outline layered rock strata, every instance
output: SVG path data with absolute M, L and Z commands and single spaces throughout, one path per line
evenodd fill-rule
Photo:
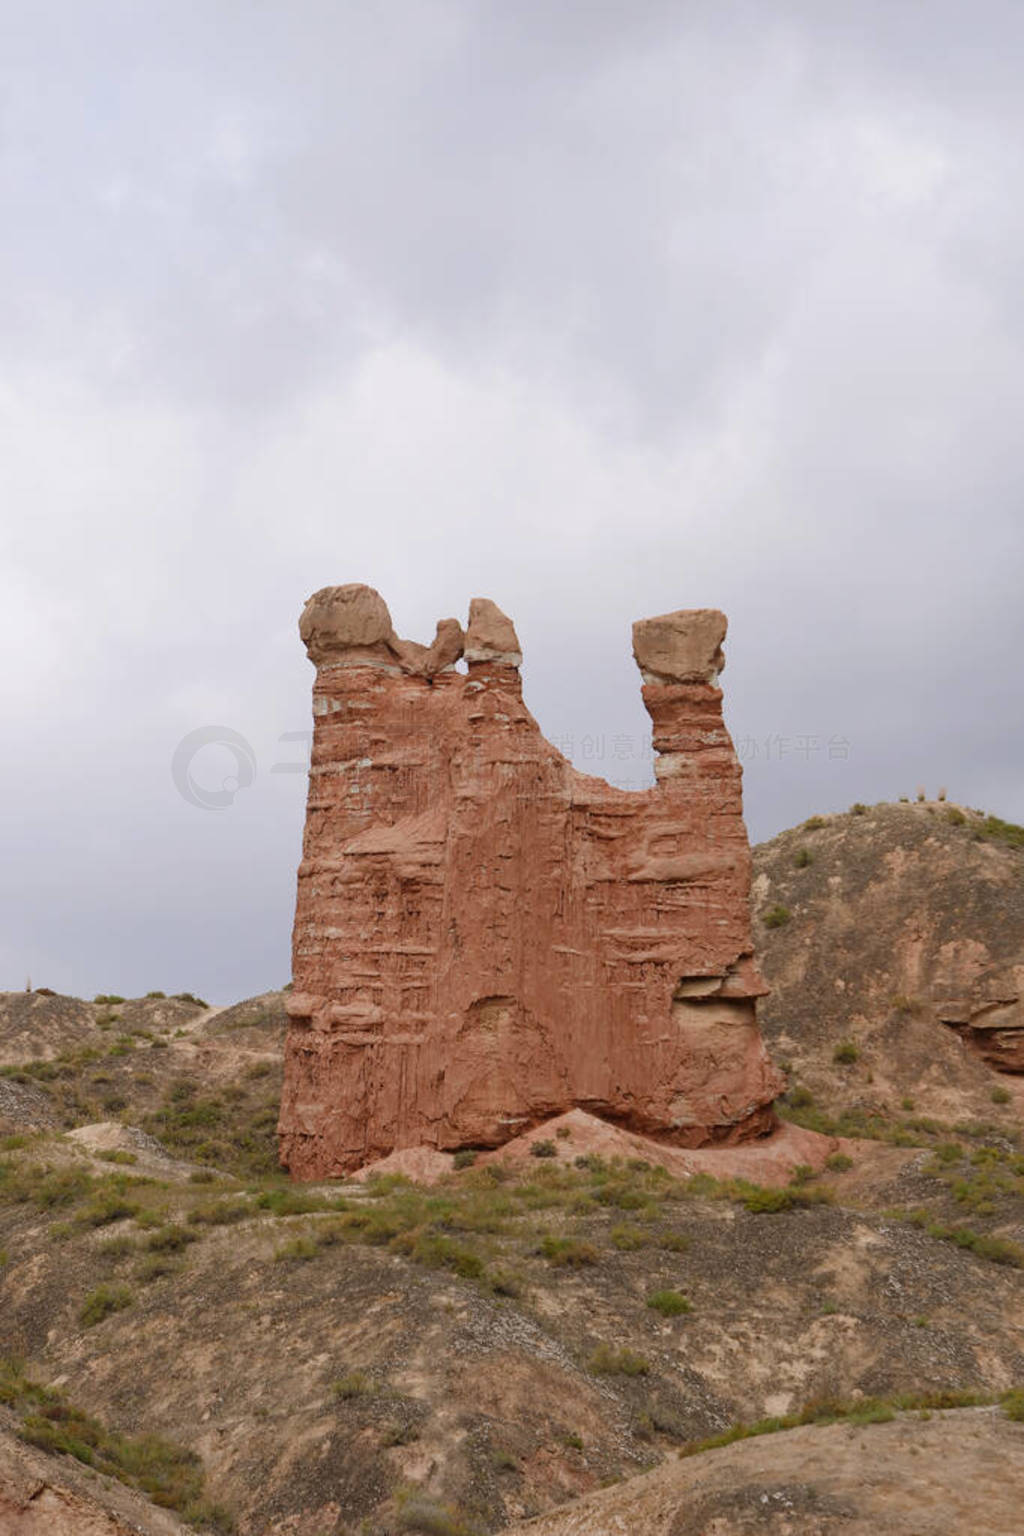
M 764 987 L 753 958 L 748 905 L 751 865 L 741 806 L 741 769 L 722 719 L 718 679 L 727 620 L 713 610 L 684 611 L 636 623 L 632 639 L 654 732 L 656 787 L 632 793 L 578 772 L 544 737 L 522 701 L 519 642 L 512 622 L 488 599 L 474 599 L 465 634 L 455 619 L 441 620 L 430 648 L 397 638 L 384 599 L 368 586 L 324 588 L 306 603 L 299 630 L 317 670 L 313 694 L 315 730 L 293 945 L 294 975 L 279 1133 L 282 1161 L 300 1179 L 340 1175 L 402 1147 L 494 1147 L 574 1105 L 635 1131 L 689 1147 L 742 1140 L 772 1129 L 772 1099 L 782 1085 L 761 1044 L 754 1008 Z

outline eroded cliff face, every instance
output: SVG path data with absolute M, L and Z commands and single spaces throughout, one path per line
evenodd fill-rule
M 324 589 L 308 600 L 299 629 L 317 669 L 314 691 L 315 734 L 294 935 L 294 978 L 279 1130 L 282 1160 L 298 1178 L 339 1175 L 401 1147 L 492 1147 L 573 1106 L 683 1146 L 742 1140 L 772 1128 L 771 1100 L 783 1086 L 760 1041 L 754 1006 L 764 988 L 753 960 L 748 902 L 752 867 L 741 807 L 741 770 L 722 720 L 718 682 L 726 620 L 711 609 L 676 613 L 634 625 L 634 648 L 653 725 L 657 784 L 645 792 L 627 792 L 580 773 L 546 741 L 521 699 L 519 643 L 512 622 L 488 600 L 474 599 L 465 635 L 456 620 L 442 620 L 430 648 L 397 639 L 381 595 L 362 585 Z

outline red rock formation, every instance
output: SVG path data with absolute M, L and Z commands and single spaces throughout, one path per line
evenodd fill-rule
M 579 772 L 543 737 L 521 698 L 519 643 L 511 622 L 488 600 L 474 599 L 465 638 L 454 620 L 442 621 L 430 649 L 397 639 L 384 601 L 370 587 L 350 586 L 319 591 L 305 606 L 299 630 L 318 669 L 314 687 L 315 734 L 294 935 L 294 976 L 279 1132 L 283 1162 L 301 1179 L 337 1175 L 404 1146 L 495 1146 L 572 1106 L 682 1146 L 740 1141 L 772 1128 L 772 1098 L 782 1087 L 759 1039 L 754 999 L 765 990 L 753 959 L 749 912 L 750 856 L 741 810 L 741 770 L 722 720 L 718 679 L 726 619 L 715 611 L 678 612 L 634 625 L 634 653 L 644 677 L 643 699 L 654 723 L 656 787 L 631 793 Z

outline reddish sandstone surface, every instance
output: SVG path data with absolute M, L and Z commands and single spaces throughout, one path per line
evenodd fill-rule
M 656 786 L 632 793 L 578 772 L 543 736 L 521 699 L 519 643 L 512 622 L 488 599 L 474 599 L 465 636 L 456 620 L 442 620 L 430 648 L 397 638 L 384 600 L 368 586 L 324 588 L 306 604 L 299 630 L 317 669 L 313 701 L 315 731 L 293 944 L 293 979 L 279 1132 L 282 1160 L 300 1179 L 341 1175 L 402 1148 L 497 1147 L 574 1106 L 637 1133 L 685 1147 L 741 1142 L 773 1128 L 772 1098 L 783 1086 L 761 1043 L 754 1008 L 765 989 L 753 959 L 749 909 L 751 862 L 741 805 L 741 769 L 722 719 L 718 680 L 727 621 L 715 610 L 684 611 L 636 623 L 633 644 L 654 729 Z

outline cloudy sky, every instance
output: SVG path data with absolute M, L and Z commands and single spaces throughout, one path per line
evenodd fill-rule
M 295 633 L 301 603 L 317 586 L 363 579 L 383 591 L 401 634 L 429 640 L 436 620 L 487 594 L 514 616 L 524 647 L 526 697 L 545 730 L 581 767 L 626 784 L 648 782 L 648 734 L 628 637 L 632 619 L 682 606 L 722 606 L 729 615 L 726 713 L 744 762 L 748 823 L 756 840 L 819 811 L 946 786 L 953 799 L 1024 821 L 1020 660 L 1024 646 L 1024 300 L 1024 5 L 1010 0 L 293 0 L 0 0 L 0 696 L 6 745 L 0 761 L 0 988 L 44 984 L 81 994 L 191 989 L 222 1002 L 286 980 L 312 674 Z M 216 726 L 248 742 L 255 778 L 220 809 L 190 804 L 170 768 L 182 738 Z M 190 763 L 201 794 L 220 788 L 235 758 L 210 743 Z

